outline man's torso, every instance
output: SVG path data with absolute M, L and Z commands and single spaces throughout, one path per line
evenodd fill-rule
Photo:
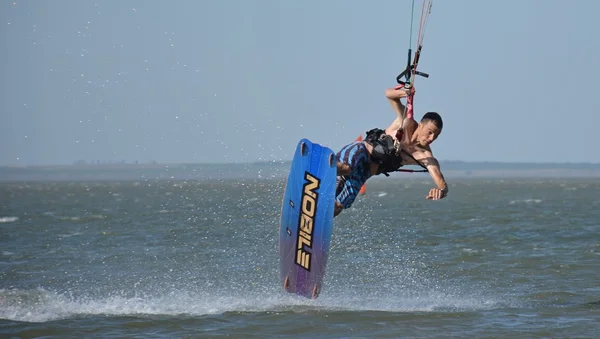
M 402 139 L 400 142 L 400 147 L 396 153 L 396 156 L 400 157 L 402 166 L 411 165 L 416 165 L 420 166 L 424 164 L 417 162 L 418 159 L 425 159 L 433 157 L 430 147 L 423 147 L 419 145 L 416 145 L 411 142 L 412 136 L 416 129 L 416 122 L 411 119 L 413 123 L 403 127 Z M 396 119 L 389 127 L 385 129 L 385 133 L 393 138 L 396 143 L 398 142 L 396 136 L 399 129 L 401 128 L 402 124 L 400 120 Z M 379 164 L 371 161 L 370 168 L 372 175 L 378 174 Z M 372 154 L 373 146 L 366 142 L 364 142 L 369 153 Z M 405 152 L 398 151 L 400 149 L 404 150 Z

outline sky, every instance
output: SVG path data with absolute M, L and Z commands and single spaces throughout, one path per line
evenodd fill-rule
M 410 0 L 331 0 L 123 1 L 74 0 L 40 1 L 1 1 L 0 6 L 0 56 L 0 165 L 36 165 L 69 164 L 82 160 L 88 162 L 230 163 L 289 160 L 302 137 L 337 150 L 368 130 L 387 127 L 396 116 L 384 96 L 385 89 L 396 85 L 395 78 L 405 65 L 410 35 Z M 418 120 L 426 111 L 438 111 L 444 119 L 444 131 L 432 146 L 434 155 L 441 160 L 524 162 L 600 162 L 600 143 L 596 135 L 600 122 L 598 105 L 600 70 L 600 22 L 597 18 L 600 2 L 589 0 L 570 1 L 544 0 L 436 0 L 429 18 L 419 68 L 431 77 L 416 79 L 415 116 Z M 412 42 L 414 47 L 422 0 L 416 0 Z

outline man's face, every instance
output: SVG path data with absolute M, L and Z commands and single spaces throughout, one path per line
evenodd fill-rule
M 417 133 L 417 142 L 422 146 L 427 146 L 437 139 L 442 130 L 438 128 L 433 121 L 429 120 L 430 121 L 421 122 L 418 124 Z

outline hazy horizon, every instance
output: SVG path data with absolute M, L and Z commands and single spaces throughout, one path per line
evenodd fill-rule
M 66 167 L 89 166 L 104 166 L 127 165 L 152 165 L 161 166 L 166 165 L 170 166 L 185 165 L 196 165 L 200 166 L 205 165 L 242 165 L 265 164 L 291 164 L 292 158 L 284 159 L 262 160 L 238 162 L 161 162 L 153 161 L 143 162 L 134 160 L 129 162 L 124 160 L 109 162 L 111 161 L 92 161 L 88 162 L 79 160 L 72 163 L 27 164 L 12 164 L 0 165 L 0 167 Z M 580 166 L 600 166 L 600 162 L 546 162 L 533 162 L 489 161 L 485 160 L 481 161 L 447 160 L 440 160 L 440 164 L 445 165 L 467 164 L 482 165 L 503 165 L 545 166 L 567 165 Z

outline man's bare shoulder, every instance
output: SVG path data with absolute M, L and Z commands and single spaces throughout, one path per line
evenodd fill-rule
M 429 146 L 415 146 L 412 150 L 412 156 L 418 161 L 425 166 L 439 166 L 439 162 L 438 161 L 433 154 L 433 152 Z

